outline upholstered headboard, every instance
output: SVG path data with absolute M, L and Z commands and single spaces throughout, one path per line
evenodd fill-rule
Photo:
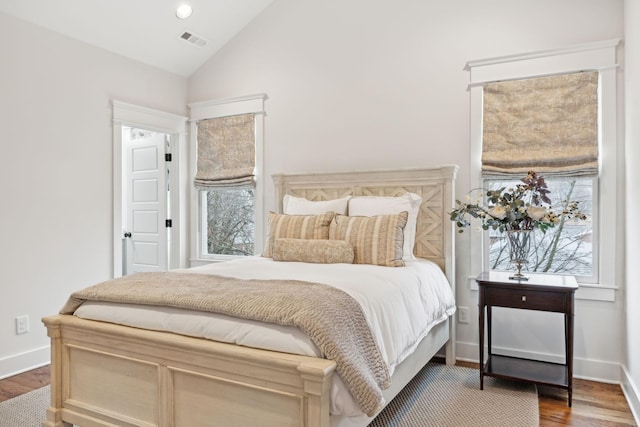
M 416 193 L 423 198 L 417 221 L 416 238 L 414 252 L 417 257 L 429 259 L 440 264 L 453 287 L 455 282 L 454 261 L 454 228 L 448 213 L 454 209 L 455 178 L 458 169 L 454 164 L 435 168 L 335 173 L 289 174 L 278 174 L 273 176 L 276 192 L 276 199 L 279 204 L 279 211 L 282 212 L 282 199 L 285 194 L 306 198 L 310 200 L 331 200 L 349 195 L 356 196 L 398 196 L 408 192 Z

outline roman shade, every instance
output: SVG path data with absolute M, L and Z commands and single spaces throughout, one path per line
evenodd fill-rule
M 487 83 L 483 87 L 483 116 L 482 169 L 483 175 L 512 176 L 525 174 L 531 170 L 548 175 L 579 176 L 593 176 L 598 174 L 598 72 L 594 71 L 518 80 Z
M 255 160 L 255 122 L 254 113 L 232 116 L 202 120 L 197 123 L 197 171 L 194 182 L 196 188 L 205 190 L 219 188 L 254 186 Z

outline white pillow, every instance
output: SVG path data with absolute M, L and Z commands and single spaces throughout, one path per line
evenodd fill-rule
M 283 213 L 289 215 L 317 215 L 329 212 L 334 212 L 338 214 L 346 215 L 348 202 L 351 196 L 346 196 L 342 198 L 324 201 L 311 201 L 305 198 L 292 196 L 287 194 L 283 198 Z
M 397 214 L 403 211 L 408 211 L 408 220 L 404 230 L 403 260 L 416 260 L 413 251 L 415 241 L 418 213 L 423 199 L 417 194 L 409 192 L 402 196 L 396 197 L 366 196 L 352 197 L 348 202 L 348 212 L 349 216 L 371 216 Z

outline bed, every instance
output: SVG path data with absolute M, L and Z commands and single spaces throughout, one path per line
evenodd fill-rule
M 335 413 L 335 391 L 340 379 L 336 372 L 336 361 L 308 354 L 294 354 L 294 350 L 281 351 L 234 344 L 211 339 L 84 318 L 67 313 L 43 318 L 51 340 L 51 403 L 43 427 L 94 426 L 254 426 L 362 427 L 368 425 L 383 406 L 377 407 L 373 413 Z M 457 166 L 444 166 L 430 169 L 342 173 L 274 175 L 274 183 L 281 213 L 284 194 L 313 201 L 332 200 L 348 197 L 399 197 L 408 193 L 419 196 L 413 251 L 418 260 L 406 262 L 407 268 L 423 268 L 422 264 L 436 264 L 443 272 L 455 296 L 453 228 L 447 213 L 453 208 L 454 183 Z M 429 333 L 413 345 L 410 353 L 394 364 L 389 387 L 381 390 L 384 402 L 389 402 L 434 355 L 443 352 L 447 364 L 455 363 L 455 327 L 450 316 L 429 327 Z M 249 261 L 270 268 L 267 260 L 255 259 Z M 194 270 L 179 273 L 194 276 Z

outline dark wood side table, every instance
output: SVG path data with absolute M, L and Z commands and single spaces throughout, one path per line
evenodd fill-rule
M 538 274 L 528 274 L 529 281 L 509 280 L 510 272 L 483 272 L 476 279 L 479 289 L 479 349 L 480 371 L 480 388 L 483 389 L 484 376 L 488 376 L 525 381 L 537 384 L 566 389 L 568 393 L 568 406 L 572 406 L 573 352 L 574 318 L 574 295 L 578 287 L 575 277 L 569 276 Z M 492 307 L 503 307 L 563 313 L 565 334 L 565 363 L 561 364 L 494 354 L 492 352 Z M 485 307 L 487 322 L 487 336 L 488 352 L 486 362 L 484 358 Z

